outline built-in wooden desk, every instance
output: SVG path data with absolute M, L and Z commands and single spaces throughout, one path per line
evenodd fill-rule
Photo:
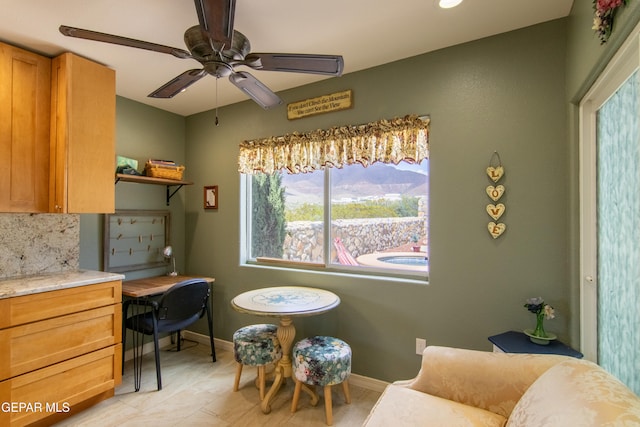
M 147 309 L 144 305 L 135 304 L 131 304 L 131 299 L 138 300 L 144 300 L 150 297 L 159 296 L 176 284 L 186 280 L 195 279 L 201 279 L 211 284 L 216 280 L 210 277 L 196 276 L 164 275 L 126 281 L 122 282 L 122 295 L 131 298 L 123 303 L 122 332 L 123 336 L 126 340 L 126 321 L 130 305 L 135 306 L 133 315 L 137 315 Z M 141 379 L 141 360 L 143 351 L 144 337 L 142 333 L 135 333 L 132 335 L 133 341 L 134 377 L 134 383 L 135 391 L 139 391 Z M 123 344 L 122 348 L 123 358 L 122 369 L 124 374 L 124 359 L 125 347 Z M 213 356 L 215 362 L 215 352 Z
M 174 276 L 166 275 L 125 281 L 122 284 L 122 295 L 132 298 L 136 298 L 147 297 L 156 295 L 160 295 L 167 291 L 170 287 L 185 280 L 200 278 L 212 284 L 216 279 L 210 277 L 196 276 Z

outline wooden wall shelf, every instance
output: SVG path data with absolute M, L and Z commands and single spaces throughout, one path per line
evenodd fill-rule
M 144 176 L 124 174 L 115 174 L 115 181 L 116 185 L 119 181 L 145 184 L 162 185 L 166 185 L 166 205 L 169 206 L 171 197 L 184 185 L 193 185 L 192 181 L 177 180 Z M 177 188 L 171 191 L 171 186 L 177 186 Z

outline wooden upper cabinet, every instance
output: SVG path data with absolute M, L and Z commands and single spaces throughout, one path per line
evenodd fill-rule
M 50 211 L 65 213 L 114 213 L 115 207 L 114 171 L 115 167 L 115 72 L 106 67 L 71 53 L 65 53 L 52 60 L 51 85 L 51 164 L 49 185 L 50 197 Z
M 50 115 L 51 59 L 0 42 L 0 158 L 2 162 L 0 169 L 0 212 L 47 212 L 49 208 Z

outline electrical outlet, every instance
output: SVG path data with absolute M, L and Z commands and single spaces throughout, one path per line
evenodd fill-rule
M 426 347 L 426 339 L 416 338 L 416 354 L 418 355 L 422 355 L 423 352 Z

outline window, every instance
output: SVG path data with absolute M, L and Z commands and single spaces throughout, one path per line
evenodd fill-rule
M 261 141 L 263 151 L 256 151 L 253 142 L 250 154 L 240 160 L 241 165 L 249 158 L 251 172 L 259 166 L 270 173 L 246 173 L 244 185 L 246 193 L 244 240 L 245 244 L 244 257 L 248 262 L 273 263 L 300 268 L 312 268 L 360 273 L 426 277 L 428 269 L 428 190 L 429 162 L 426 155 L 408 156 L 401 142 L 407 140 L 414 153 L 418 153 L 414 134 L 395 134 L 383 142 L 379 132 L 372 138 L 376 141 L 365 149 L 358 148 L 348 152 L 355 143 L 349 142 L 349 147 L 339 147 L 336 151 L 352 157 L 383 147 L 387 152 L 397 152 L 407 160 L 397 161 L 373 156 L 336 165 L 334 156 L 331 161 L 322 160 L 319 167 L 301 168 L 307 173 L 288 173 L 302 166 L 298 155 L 293 167 L 285 161 L 297 147 L 288 141 L 284 148 Z M 311 155 L 309 147 L 303 147 L 304 156 L 317 160 L 317 153 L 334 147 L 336 141 L 331 141 Z M 426 148 L 426 129 L 417 139 L 423 138 Z M 279 165 L 277 160 L 282 160 L 286 166 Z M 287 157 L 282 154 L 287 149 Z
M 359 164 L 346 166 L 341 169 L 331 168 L 304 174 L 289 174 L 281 172 L 270 174 L 247 175 L 247 187 L 251 189 L 247 215 L 251 230 L 247 235 L 250 243 L 249 260 L 267 262 L 277 260 L 298 264 L 302 263 L 347 270 L 393 272 L 424 276 L 428 269 L 428 159 L 418 164 L 402 162 L 397 165 L 376 163 L 366 168 Z

